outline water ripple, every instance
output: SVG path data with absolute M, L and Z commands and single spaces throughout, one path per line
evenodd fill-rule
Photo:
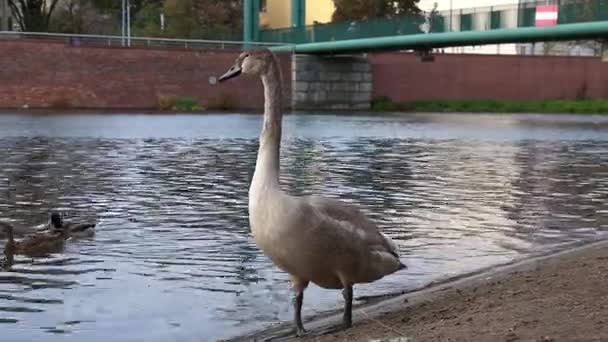
M 8 327 L 7 338 L 28 336 L 30 340 L 99 340 L 98 329 L 113 329 L 116 341 L 126 341 L 142 334 L 141 327 L 147 326 L 145 336 L 154 341 L 227 336 L 279 320 L 291 319 L 288 278 L 262 256 L 250 237 L 247 214 L 247 193 L 255 161 L 259 121 L 243 115 L 232 119 L 237 128 L 234 136 L 202 137 L 159 136 L 155 137 L 95 136 L 42 136 L 18 137 L 0 134 L 0 213 L 2 218 L 14 222 L 22 233 L 44 221 L 49 210 L 60 209 L 75 217 L 97 217 L 100 223 L 95 239 L 70 241 L 62 254 L 40 259 L 18 258 L 11 272 L 0 272 L 0 323 Z M 456 275 L 569 243 L 602 237 L 608 230 L 608 141 L 604 139 L 559 139 L 581 134 L 573 123 L 550 130 L 547 122 L 537 127 L 546 135 L 539 138 L 525 129 L 502 130 L 497 141 L 481 135 L 478 128 L 467 136 L 461 127 L 416 117 L 408 118 L 287 118 L 287 126 L 305 132 L 302 136 L 287 135 L 283 144 L 281 183 L 293 195 L 322 194 L 358 205 L 376 221 L 384 232 L 394 238 L 409 269 L 372 285 L 358 286 L 357 296 L 374 295 L 397 289 L 418 287 L 443 277 Z M 306 314 L 332 309 L 340 304 L 340 295 L 312 287 L 307 295 Z M 330 134 L 319 136 L 326 126 L 339 127 Z M 192 122 L 216 122 L 191 117 Z M 205 126 L 195 126 L 213 136 Z

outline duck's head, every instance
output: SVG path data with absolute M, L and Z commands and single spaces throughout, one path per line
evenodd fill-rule
M 50 216 L 50 223 L 53 228 L 58 229 L 62 229 L 63 227 L 63 221 L 61 215 L 57 212 L 52 212 Z
M 255 49 L 242 52 L 238 57 L 232 67 L 218 79 L 219 83 L 243 74 L 255 76 L 261 76 L 268 72 L 274 59 L 271 51 L 265 48 L 260 49 Z

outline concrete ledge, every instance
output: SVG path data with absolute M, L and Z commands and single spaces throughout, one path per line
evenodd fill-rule
M 297 110 L 315 109 L 352 110 L 370 110 L 373 87 L 372 68 L 366 56 L 358 55 L 325 56 L 303 55 L 294 55 L 292 61 L 292 109 Z

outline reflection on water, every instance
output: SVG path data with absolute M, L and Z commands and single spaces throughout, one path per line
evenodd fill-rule
M 64 252 L 49 258 L 32 260 L 18 257 L 12 271 L 0 273 L 0 325 L 6 341 L 105 341 L 109 335 L 115 341 L 211 340 L 241 333 L 275 321 L 291 319 L 288 278 L 259 253 L 250 237 L 247 216 L 247 190 L 254 166 L 260 117 L 254 116 L 84 116 L 48 117 L 0 116 L 0 216 L 24 228 L 44 222 L 51 208 L 68 211 L 71 216 L 96 215 L 100 221 L 95 239 L 69 242 Z M 369 117 L 287 116 L 282 164 L 283 184 L 293 194 L 323 194 L 360 204 L 398 244 L 404 261 L 410 268 L 372 285 L 357 286 L 357 296 L 416 288 L 439 278 L 467 272 L 568 243 L 601 237 L 608 228 L 608 120 L 596 118 L 513 116 L 451 116 Z M 313 286 L 307 294 L 305 314 L 341 306 L 340 292 L 321 290 Z

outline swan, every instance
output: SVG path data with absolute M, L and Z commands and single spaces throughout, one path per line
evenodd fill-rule
M 281 73 L 276 56 L 267 48 L 243 51 L 227 72 L 217 79 L 220 83 L 243 74 L 261 77 L 264 90 L 264 114 L 255 169 L 248 195 L 249 222 L 256 245 L 276 266 L 290 275 L 294 292 L 294 320 L 297 335 L 302 337 L 306 332 L 302 324 L 301 313 L 305 290 L 310 282 L 326 289 L 342 289 L 344 301 L 343 328 L 352 327 L 353 284 L 369 283 L 407 267 L 400 261 L 395 243 L 378 230 L 376 225 L 357 208 L 339 201 L 315 196 L 300 197 L 292 196 L 282 191 L 279 182 L 281 132 L 282 128 L 282 96 Z

